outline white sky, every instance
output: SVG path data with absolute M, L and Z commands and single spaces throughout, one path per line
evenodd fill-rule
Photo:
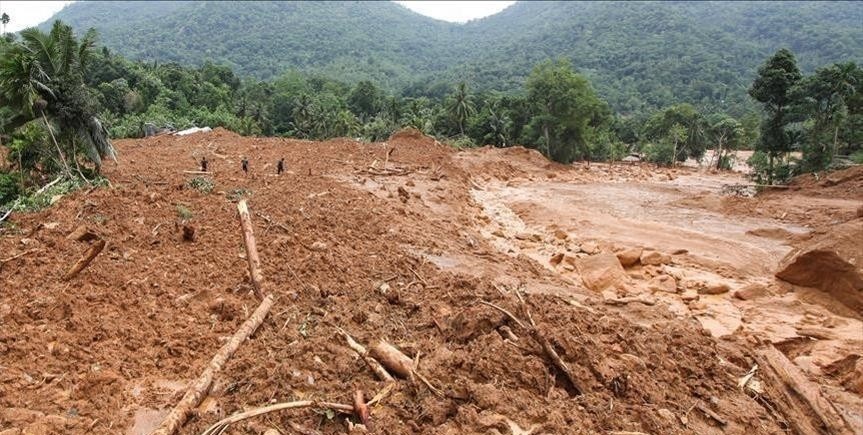
M 16 32 L 25 28 L 35 26 L 48 19 L 55 13 L 62 9 L 67 4 L 72 1 L 20 1 L 0 0 L 0 13 L 5 12 L 10 16 L 10 21 L 6 29 L 7 32 Z
M 453 22 L 464 22 L 494 14 L 514 3 L 514 1 L 398 1 L 396 2 L 421 14 L 438 19 Z M 9 14 L 11 20 L 6 29 L 9 32 L 16 32 L 25 28 L 34 26 L 48 19 L 72 1 L 22 1 L 0 0 L 0 13 L 5 12 Z
M 463 23 L 470 20 L 484 17 L 497 13 L 516 2 L 514 1 L 395 1 L 398 3 L 421 14 L 434 18 L 447 21 Z

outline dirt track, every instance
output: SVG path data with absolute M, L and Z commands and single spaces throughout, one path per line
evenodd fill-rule
M 13 216 L 14 226 L 0 233 L 2 259 L 34 248 L 40 251 L 3 264 L 0 274 L 0 433 L 147 433 L 257 304 L 250 291 L 234 201 L 245 194 L 252 209 L 267 289 L 279 297 L 263 328 L 232 357 L 197 416 L 182 431 L 197 434 L 220 418 L 246 408 L 281 401 L 312 398 L 348 403 L 358 387 L 371 396 L 383 386 L 340 340 L 334 327 L 340 325 L 366 344 L 383 337 L 420 360 L 420 367 L 445 394 L 443 398 L 405 382 L 371 411 L 375 433 L 608 433 L 632 431 L 654 434 L 783 434 L 784 417 L 738 388 L 736 381 L 751 369 L 755 350 L 770 340 L 798 364 L 861 429 L 861 315 L 820 290 L 795 287 L 772 278 L 779 262 L 792 248 L 842 222 L 863 223 L 855 214 L 863 199 L 848 180 L 821 189 L 814 184 L 752 198 L 724 197 L 718 187 L 739 177 L 625 165 L 560 166 L 524 149 L 456 151 L 409 131 L 383 144 L 364 144 L 347 139 L 324 142 L 242 138 L 219 129 L 214 133 L 119 142 L 121 164 L 106 169 L 112 187 L 76 193 L 38 214 Z M 628 267 L 612 289 L 601 291 L 585 288 L 578 268 L 584 259 L 634 246 L 670 255 L 664 264 Z M 587 390 L 580 397 L 509 319 L 477 301 L 485 299 L 518 312 L 516 290 L 525 289 L 535 320 Z M 272 426 L 291 434 L 287 421 L 327 433 L 346 433 L 344 418 L 317 411 L 287 411 L 236 425 L 229 433 L 261 433 Z M 109 241 L 107 249 L 78 277 L 66 283 L 59 279 L 86 247 L 65 237 L 82 223 Z M 208 155 L 216 188 L 208 195 L 184 186 L 201 155 Z M 182 241 L 178 204 L 191 211 L 196 241 Z M 379 169 L 394 146 L 387 168 L 404 168 L 406 175 L 373 176 L 364 171 L 374 162 Z M 696 287 L 715 282 L 728 285 L 727 292 L 690 298 Z M 741 301 L 732 294 L 752 283 L 764 286 L 762 297 Z M 607 305 L 605 299 L 647 297 L 655 304 Z M 724 427 L 692 406 L 699 402 L 726 420 Z M 505 342 L 501 326 L 509 326 L 520 338 L 518 346 Z M 248 156 L 252 170 L 248 178 L 238 169 L 241 156 Z M 277 158 L 286 158 L 288 173 L 273 175 Z M 563 254 L 557 266 L 548 262 L 556 254 Z

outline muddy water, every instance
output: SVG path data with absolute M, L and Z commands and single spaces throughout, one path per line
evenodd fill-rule
M 622 246 L 641 246 L 669 252 L 685 249 L 694 257 L 724 264 L 752 276 L 772 273 L 781 258 L 790 251 L 790 247 L 778 240 L 749 235 L 747 231 L 766 228 L 779 228 L 793 234 L 805 234 L 807 229 L 767 219 L 730 217 L 704 209 L 677 207 L 675 202 L 695 192 L 693 188 L 674 184 L 634 183 L 601 183 L 573 184 L 557 182 L 543 182 L 511 186 L 492 186 L 483 192 L 475 192 L 474 197 L 486 208 L 492 210 L 511 209 L 518 219 L 507 217 L 505 211 L 498 212 L 502 226 L 513 225 L 519 227 L 519 220 L 537 228 L 558 227 L 579 238 L 605 241 Z

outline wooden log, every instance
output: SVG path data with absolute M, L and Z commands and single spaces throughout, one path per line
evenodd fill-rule
M 364 397 L 362 390 L 356 390 L 354 397 L 354 414 L 367 429 L 371 429 L 370 426 L 370 414 L 368 406 L 365 402 Z
M 758 352 L 760 372 L 767 382 L 779 395 L 773 402 L 780 409 L 796 432 L 802 435 L 819 435 L 826 432 L 832 435 L 853 435 L 854 433 L 842 416 L 822 393 L 818 385 L 808 380 L 803 372 L 796 366 L 783 354 L 772 345 Z
M 274 300 L 272 295 L 267 295 L 250 317 L 245 321 L 226 344 L 222 346 L 212 359 L 204 371 L 190 386 L 180 401 L 151 435 L 173 435 L 182 426 L 193 411 L 205 397 L 209 390 L 215 375 L 220 371 L 223 366 L 244 341 L 259 327 L 272 307 Z M 309 402 L 304 406 L 311 406 L 315 402 Z M 348 412 L 352 411 L 353 407 L 348 407 Z
M 339 331 L 345 338 L 349 347 L 359 355 L 370 369 L 374 372 L 379 379 L 386 382 L 393 382 L 394 380 L 392 376 L 387 371 L 378 361 L 371 356 L 364 346 L 355 341 L 352 337 L 340 328 Z
M 262 286 L 263 278 L 260 266 L 260 262 L 253 231 L 253 227 L 250 216 L 248 207 L 244 198 L 238 202 L 237 208 L 238 208 L 240 222 L 242 230 L 247 260 L 248 260 L 249 272 L 255 294 L 260 298 L 263 298 Z
M 66 273 L 63 278 L 63 280 L 70 280 L 76 276 L 93 261 L 93 260 L 104 248 L 106 244 L 105 240 L 99 239 L 92 244 L 83 255 Z
M 396 375 L 405 379 L 413 379 L 413 374 L 414 364 L 412 360 L 392 345 L 380 339 L 369 351 L 369 354 L 378 361 L 391 372 L 395 373 Z

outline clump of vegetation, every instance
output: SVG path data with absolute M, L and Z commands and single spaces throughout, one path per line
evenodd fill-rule
M 176 209 L 177 215 L 181 220 L 186 221 L 193 219 L 193 214 L 191 210 L 186 206 L 182 204 L 176 204 Z
M 211 178 L 203 176 L 197 176 L 187 181 L 186 186 L 193 189 L 197 190 L 202 193 L 207 194 L 211 193 L 215 186 L 214 182 Z
M 236 189 L 231 189 L 226 196 L 227 199 L 232 202 L 237 202 L 243 198 L 247 198 L 252 195 L 252 191 L 244 188 L 238 188 Z

